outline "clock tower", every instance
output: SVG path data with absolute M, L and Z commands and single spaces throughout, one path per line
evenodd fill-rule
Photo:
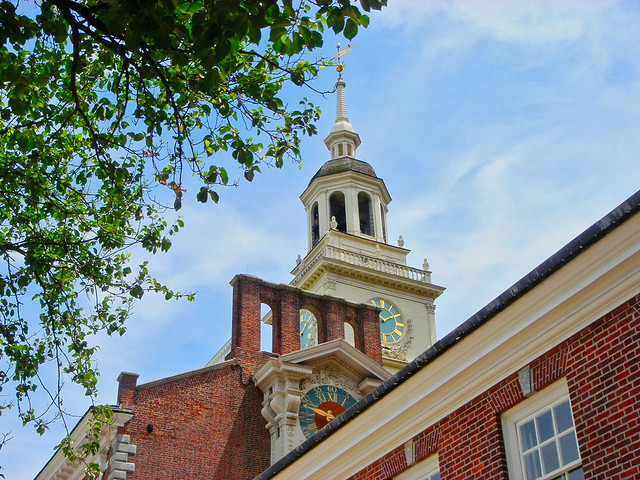
M 436 341 L 434 301 L 445 289 L 431 283 L 431 274 L 426 259 L 421 268 L 408 267 L 406 257 L 410 251 L 405 248 L 401 236 L 397 246 L 389 244 L 386 219 L 391 198 L 383 180 L 377 176 L 371 165 L 356 158 L 356 153 L 361 141 L 347 117 L 345 90 L 346 85 L 340 75 L 336 84 L 337 113 L 335 122 L 324 142 L 330 153 L 330 160 L 323 164 L 300 197 L 306 210 L 308 239 L 308 252 L 304 259 L 299 258 L 292 272 L 294 278 L 291 284 L 311 292 L 342 298 L 355 303 L 368 303 L 380 308 L 380 336 L 384 367 L 391 371 L 397 371 Z M 301 347 L 315 344 L 313 316 L 304 311 L 301 320 Z M 345 337 L 348 341 L 353 336 L 346 325 Z
M 435 342 L 434 301 L 445 289 L 431 283 L 431 273 L 426 261 L 420 269 L 407 266 L 408 251 L 400 238 L 398 246 L 389 244 L 386 219 L 391 198 L 383 180 L 377 176 L 371 165 L 355 157 L 361 140 L 346 116 L 345 83 L 340 75 L 336 84 L 337 100 L 336 121 L 325 141 L 331 158 L 318 170 L 301 196 L 307 214 L 308 252 L 304 259 L 299 258 L 293 272 L 294 278 L 290 285 L 280 286 L 243 276 L 234 284 L 234 303 L 238 305 L 231 346 L 235 359 L 250 352 L 254 356 L 259 348 L 259 321 L 272 324 L 272 356 L 255 371 L 252 379 L 264 394 L 261 413 L 271 436 L 271 462 L 277 461 L 320 430 Z M 259 318 L 259 302 L 268 304 L 272 311 L 263 318 Z

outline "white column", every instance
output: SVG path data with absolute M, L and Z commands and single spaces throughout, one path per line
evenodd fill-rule
M 316 199 L 318 203 L 319 219 L 319 235 L 321 239 L 329 229 L 330 218 L 329 217 L 329 202 L 327 192 L 325 189 L 324 191 L 320 192 Z
M 372 203 L 371 208 L 373 209 L 374 227 L 374 231 L 376 240 L 383 243 L 385 242 L 383 234 L 383 220 L 381 212 L 381 205 L 380 198 L 377 194 L 372 197 Z
M 352 187 L 348 187 L 345 191 L 345 205 L 347 221 L 347 232 L 354 235 L 360 235 L 359 214 L 357 194 L 358 193 L 356 189 Z
M 311 213 L 314 202 L 311 202 L 311 204 L 305 206 L 306 215 L 307 219 L 308 244 L 308 251 L 311 251 L 312 247 L 312 239 L 313 235 L 312 230 L 312 218 Z

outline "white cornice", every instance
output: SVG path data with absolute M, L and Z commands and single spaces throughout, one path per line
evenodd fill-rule
M 62 451 L 58 449 L 50 460 L 34 479 L 35 480 L 67 479 L 72 480 L 81 479 L 85 478 L 85 466 L 90 463 L 95 463 L 101 466 L 101 469 L 106 468 L 100 458 L 107 453 L 117 433 L 117 428 L 123 426 L 133 417 L 133 413 L 128 412 L 116 411 L 110 419 L 110 425 L 105 427 L 99 438 L 100 447 L 95 455 L 90 458 L 85 459 L 85 463 L 79 461 L 73 462 L 69 461 Z M 88 433 L 88 423 L 92 415 L 92 409 L 90 409 L 85 414 L 78 422 L 71 433 L 71 444 L 77 447 L 85 441 Z
M 308 479 L 347 478 L 470 401 L 481 393 L 609 312 L 640 291 L 640 215 L 636 215 L 608 234 L 483 325 L 434 359 L 331 435 L 273 477 L 277 479 L 302 478 Z
M 305 365 L 300 365 L 286 361 L 282 356 L 277 358 L 271 358 L 263 365 L 259 368 L 253 376 L 255 384 L 264 391 L 279 376 L 300 380 L 308 377 L 312 374 L 313 369 Z
M 300 196 L 301 201 L 305 205 L 323 188 L 334 190 L 338 190 L 350 187 L 366 187 L 372 191 L 378 191 L 385 205 L 388 205 L 391 201 L 391 197 L 384 182 L 381 178 L 376 177 L 352 170 L 341 172 L 315 178 Z

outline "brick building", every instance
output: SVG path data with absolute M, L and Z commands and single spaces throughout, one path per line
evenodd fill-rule
M 309 253 L 297 263 L 291 285 L 277 285 L 243 274 L 233 278 L 232 337 L 227 347 L 202 369 L 140 385 L 134 373 L 121 373 L 113 427 L 102 435 L 101 449 L 92 460 L 103 466 L 105 479 L 401 479 L 632 479 L 640 478 L 640 197 L 639 191 L 442 339 L 435 339 L 434 302 L 444 289 L 433 284 L 426 260 L 421 269 L 407 266 L 405 245 L 390 246 L 386 234 L 386 211 L 391 197 L 371 166 L 354 158 L 360 140 L 347 118 L 343 81 L 338 80 L 336 122 L 325 142 L 332 156 L 313 178 L 301 197 L 307 213 Z M 41 479 L 82 479 L 83 466 L 69 462 L 58 451 L 36 478 Z M 272 324 L 272 352 L 260 352 L 260 322 Z M 78 424 L 72 435 L 82 443 L 89 414 Z M 272 310 L 265 318 L 260 315 L 262 303 Z

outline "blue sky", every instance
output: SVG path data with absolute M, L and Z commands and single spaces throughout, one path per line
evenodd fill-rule
M 385 182 L 392 197 L 388 217 L 390 239 L 404 236 L 411 266 L 420 267 L 426 256 L 433 272 L 433 282 L 448 288 L 435 304 L 438 337 L 445 335 L 549 256 L 640 188 L 640 49 L 640 6 L 637 2 L 591 1 L 456 1 L 390 0 L 391 6 L 372 18 L 371 26 L 356 37 L 357 47 L 345 59 L 349 119 L 362 140 L 357 157 L 370 163 Z M 322 141 L 335 119 L 335 97 L 317 97 L 309 90 L 304 93 L 324 108 L 318 136 L 304 141 L 302 169 L 291 163 L 281 170 L 267 169 L 250 184 L 241 180 L 239 188 L 223 190 L 218 206 L 186 204 L 180 212 L 187 225 L 169 253 L 152 259 L 156 275 L 177 289 L 199 291 L 195 302 L 168 303 L 148 295 L 136 308 L 124 338 L 100 339 L 101 398 L 104 403 L 116 402 L 117 376 L 122 370 L 140 373 L 139 384 L 203 366 L 231 335 L 231 280 L 236 273 L 250 273 L 270 281 L 288 283 L 297 256 L 307 254 L 305 213 L 298 198 L 317 169 L 330 157 Z M 5 478 L 34 478 L 64 434 L 58 428 L 41 437 L 4 415 L 0 418 L 2 431 L 12 430 L 13 439 L 0 453 Z M 70 412 L 81 415 L 89 405 L 80 392 L 68 387 L 66 405 Z M 321 90 L 332 90 L 336 77 L 334 70 L 324 70 L 315 86 Z M 328 36 L 325 56 L 334 55 L 336 38 Z

